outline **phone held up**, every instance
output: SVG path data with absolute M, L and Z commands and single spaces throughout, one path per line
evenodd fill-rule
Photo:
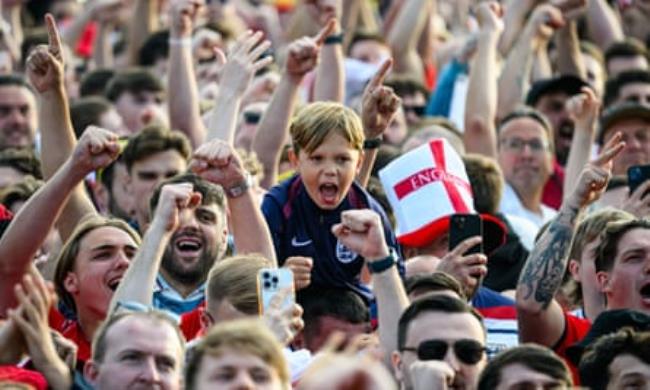
M 636 165 L 628 168 L 627 174 L 628 180 L 628 184 L 630 191 L 630 195 L 642 184 L 646 181 L 650 179 L 650 165 Z
M 481 217 L 477 214 L 454 214 L 450 217 L 449 240 L 449 250 L 451 251 L 463 241 L 469 238 L 477 236 L 483 236 L 483 226 Z M 471 248 L 463 254 L 483 253 L 483 244 L 481 243 Z
M 258 271 L 257 280 L 257 285 L 259 305 L 259 310 L 260 314 L 264 314 L 269 308 L 276 297 L 275 301 L 281 300 L 280 309 L 283 310 L 292 307 L 295 302 L 294 281 L 292 270 L 285 268 L 264 268 Z

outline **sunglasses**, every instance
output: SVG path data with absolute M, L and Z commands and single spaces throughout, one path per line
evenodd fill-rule
M 403 105 L 403 109 L 405 113 L 408 112 L 412 112 L 417 116 L 422 117 L 420 116 L 424 116 L 426 110 L 426 106 L 424 105 Z
M 486 349 L 480 342 L 470 339 L 459 339 L 452 344 L 455 355 L 463 364 L 473 365 L 477 363 L 482 359 Z M 432 339 L 423 341 L 417 348 L 413 347 L 403 347 L 401 351 L 407 351 L 416 352 L 419 360 L 444 360 L 450 344 L 444 340 Z

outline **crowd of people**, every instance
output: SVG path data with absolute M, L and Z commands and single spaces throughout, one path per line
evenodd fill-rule
M 2 0 L 0 27 L 0 389 L 377 389 L 649 389 L 650 381 L 650 0 Z M 290 283 L 266 301 L 260 274 L 290 269 Z

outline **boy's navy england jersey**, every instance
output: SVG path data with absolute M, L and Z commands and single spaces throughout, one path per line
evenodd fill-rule
M 297 256 L 311 257 L 313 261 L 311 280 L 311 288 L 326 287 L 349 288 L 369 299 L 373 296 L 368 287 L 361 282 L 360 275 L 365 262 L 363 258 L 341 244 L 331 231 L 332 226 L 340 222 L 341 213 L 347 210 L 369 208 L 381 215 L 385 239 L 389 247 L 400 253 L 396 240 L 384 211 L 378 203 L 363 189 L 354 182 L 342 203 L 334 210 L 324 210 L 318 207 L 309 196 L 299 176 L 295 176 L 274 187 L 265 195 L 262 205 L 262 210 L 272 235 L 279 264 L 282 265 L 288 257 Z M 404 270 L 401 258 L 398 263 L 400 271 Z

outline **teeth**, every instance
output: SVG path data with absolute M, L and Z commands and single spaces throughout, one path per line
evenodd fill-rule
M 181 240 L 177 242 L 177 248 L 180 250 L 198 250 L 202 247 L 201 246 L 200 244 L 194 241 L 188 240 Z

